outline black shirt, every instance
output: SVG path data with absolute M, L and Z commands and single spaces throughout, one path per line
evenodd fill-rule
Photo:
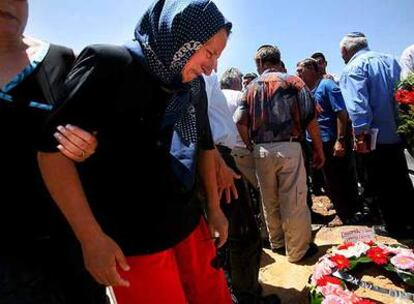
M 32 73 L 6 94 L 13 98 L 9 101 L 0 98 L 0 136 L 2 144 L 0 150 L 0 237 L 2 244 L 24 244 L 36 240 L 48 238 L 53 234 L 61 232 L 66 222 L 48 193 L 41 177 L 37 162 L 37 155 L 38 141 L 47 118 L 51 112 L 47 109 L 53 107 L 59 100 L 64 80 L 71 67 L 74 60 L 74 56 L 72 51 L 63 47 L 51 45 L 45 57 Z
M 201 209 L 194 190 L 185 191 L 170 168 L 169 142 L 172 130 L 161 131 L 160 127 L 166 105 L 171 97 L 161 86 L 124 47 L 102 46 L 87 47 L 79 56 L 65 84 L 67 99 L 51 118 L 45 137 L 44 150 L 53 150 L 56 145 L 52 135 L 57 125 L 69 123 L 91 131 L 97 131 L 98 147 L 95 154 L 85 162 L 77 166 L 90 205 L 94 214 L 104 231 L 118 243 L 126 255 L 132 255 L 156 252 L 173 246 L 189 235 L 200 221 Z M 207 114 L 207 101 L 204 89 L 197 96 L 196 112 L 198 133 L 201 137 L 201 149 L 213 149 L 213 145 Z

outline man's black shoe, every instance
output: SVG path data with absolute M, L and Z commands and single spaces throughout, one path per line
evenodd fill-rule
M 286 255 L 286 249 L 283 245 L 283 247 L 276 248 L 272 248 L 271 251 L 278 254 L 282 255 Z
M 263 295 L 259 301 L 260 304 L 280 304 L 281 302 L 280 298 L 275 294 L 269 294 L 271 295 L 264 296 Z
M 302 259 L 308 258 L 313 256 L 314 255 L 318 252 L 318 247 L 315 243 L 311 242 L 309 245 L 309 247 Z
M 319 213 L 315 212 L 312 209 L 311 212 L 311 220 L 312 224 L 325 224 L 331 221 L 335 216 L 335 214 L 325 216 Z
M 262 239 L 262 247 L 267 249 L 271 249 L 271 247 L 270 242 L 268 238 L 264 239 Z
M 362 225 L 367 224 L 369 219 L 369 215 L 368 214 L 364 214 L 361 212 L 356 212 L 356 213 L 351 216 L 351 217 L 343 219 L 343 223 L 346 225 Z
M 385 226 L 386 225 L 375 225 L 373 226 L 375 234 L 381 236 L 389 237 L 390 235 L 388 231 Z

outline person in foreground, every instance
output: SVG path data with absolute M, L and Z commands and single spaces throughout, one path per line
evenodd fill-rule
M 105 288 L 94 281 L 83 265 L 80 249 L 67 224 L 48 193 L 41 176 L 37 163 L 36 157 L 41 131 L 52 110 L 60 101 L 64 80 L 75 58 L 70 49 L 24 35 L 29 13 L 29 2 L 24 0 L 9 0 L 0 2 L 0 136 L 2 140 L 0 177 L 1 189 L 0 230 L 1 247 L 0 256 L 0 304 L 47 304 L 70 303 L 86 303 L 96 304 L 106 303 Z M 58 149 L 66 155 L 76 161 L 82 161 L 95 151 L 94 137 L 75 127 L 70 125 Z
M 66 81 L 67 99 L 56 111 L 50 121 L 38 159 L 43 176 L 50 192 L 67 219 L 81 244 L 86 267 L 99 283 L 113 286 L 118 303 L 231 303 L 223 272 L 211 266 L 217 252 L 212 239 L 218 236 L 216 245 L 220 246 L 226 241 L 228 224 L 220 208 L 215 171 L 215 153 L 207 113 L 207 102 L 201 74 L 209 75 L 216 67 L 217 60 L 225 47 L 231 27 L 212 1 L 203 0 L 155 1 L 141 19 L 135 31 L 135 40 L 126 46 L 89 46 L 79 56 Z M 98 148 L 93 158 L 76 167 L 73 162 L 55 152 L 53 134 L 57 125 L 75 124 L 90 132 L 97 131 Z M 197 180 L 202 184 L 207 200 L 207 225 L 204 221 L 196 190 Z

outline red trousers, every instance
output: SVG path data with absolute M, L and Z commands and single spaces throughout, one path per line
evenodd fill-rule
M 115 287 L 114 291 L 118 304 L 214 304 L 232 304 L 223 271 L 212 267 L 211 262 L 216 255 L 216 250 L 205 222 L 203 218 L 197 228 L 183 241 L 172 248 L 155 254 L 129 257 L 127 259 L 131 268 L 128 272 L 120 271 L 121 276 L 130 282 L 130 287 Z

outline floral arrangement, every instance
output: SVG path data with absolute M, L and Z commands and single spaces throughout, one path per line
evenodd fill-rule
M 398 275 L 406 284 L 414 286 L 414 255 L 413 250 L 397 245 L 388 245 L 371 242 L 367 243 L 363 242 L 345 243 L 329 250 L 327 254 L 321 257 L 315 266 L 314 271 L 310 279 L 310 304 L 372 304 L 377 303 L 370 300 L 358 297 L 355 293 L 348 289 L 344 280 L 335 276 L 338 271 L 342 273 L 352 270 L 360 264 L 367 263 L 373 263 L 382 267 L 388 271 L 397 273 Z
M 409 75 L 398 84 L 395 93 L 395 99 L 399 105 L 400 115 L 400 121 L 398 129 L 398 133 L 402 135 L 405 139 L 407 143 L 408 149 L 413 156 L 414 149 L 414 73 L 409 73 Z

